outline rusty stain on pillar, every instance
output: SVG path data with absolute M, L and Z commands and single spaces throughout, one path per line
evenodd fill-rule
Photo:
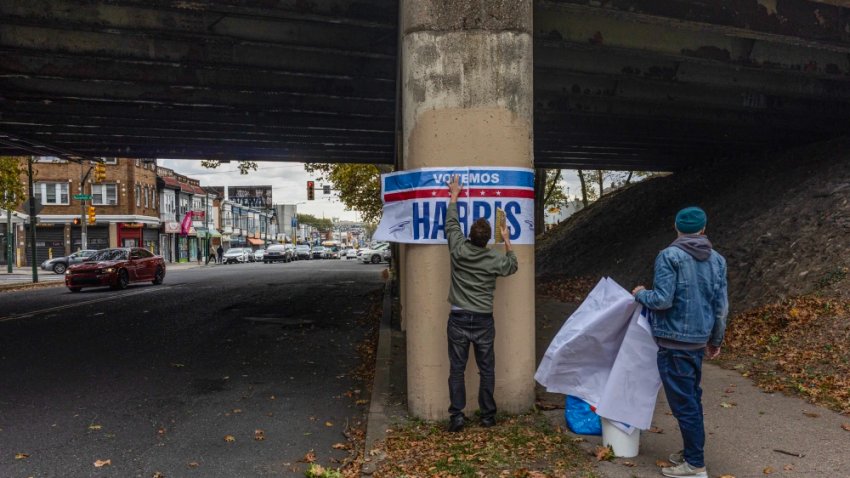
M 402 4 L 402 72 L 404 168 L 459 166 L 490 166 L 533 167 L 532 74 L 532 2 L 528 0 L 404 0 Z M 411 414 L 426 419 L 446 419 L 449 402 L 447 381 L 449 369 L 446 338 L 446 322 L 449 310 L 447 300 L 450 268 L 447 248 L 433 245 L 408 245 L 405 252 L 404 277 L 408 365 L 408 401 Z M 514 276 L 498 279 L 494 307 L 496 326 L 496 399 L 499 410 L 515 413 L 527 410 L 534 404 L 534 247 L 515 246 L 520 268 Z M 467 372 L 467 416 L 477 409 L 477 369 L 471 356 Z

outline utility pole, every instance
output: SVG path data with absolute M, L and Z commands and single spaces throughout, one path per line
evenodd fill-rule
M 33 176 L 33 166 L 32 168 L 33 159 L 31 155 L 28 159 L 28 185 L 29 207 L 30 226 L 31 232 L 30 236 L 31 257 L 32 279 L 33 283 L 37 283 L 38 281 L 36 246 L 36 206 L 34 193 Z
M 13 251 L 12 226 L 12 209 L 10 205 L 7 209 L 7 216 L 6 239 L 7 250 L 6 253 L 7 269 L 7 273 L 11 274 L 13 272 L 12 259 Z M 9 194 L 8 192 L 4 194 Z
M 81 214 L 80 218 L 81 230 L 81 249 L 84 250 L 88 249 L 87 244 L 87 234 L 86 201 L 81 199 Z M 85 180 L 89 173 L 84 173 L 85 167 L 82 160 L 80 163 L 81 170 L 80 172 L 81 176 L 79 188 L 79 194 L 81 195 L 85 194 Z
M 210 213 L 209 200 L 209 193 L 205 193 L 205 222 L 206 236 L 205 240 L 206 248 L 206 264 L 209 265 L 210 256 L 211 238 L 211 234 L 209 226 L 209 217 Z

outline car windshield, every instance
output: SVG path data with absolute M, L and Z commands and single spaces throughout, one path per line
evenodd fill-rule
M 296 249 L 301 250 L 308 250 L 310 249 L 309 246 L 304 245 L 300 245 L 296 247 L 298 248 Z
M 107 249 L 98 252 L 92 256 L 91 255 L 91 260 L 96 261 L 114 261 L 127 260 L 127 250 L 123 249 Z

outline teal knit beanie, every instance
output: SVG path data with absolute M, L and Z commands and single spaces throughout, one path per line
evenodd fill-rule
M 675 223 L 676 229 L 680 232 L 686 234 L 693 234 L 698 232 L 706 226 L 707 220 L 706 213 L 701 209 L 697 207 L 689 207 L 679 211 L 676 216 Z

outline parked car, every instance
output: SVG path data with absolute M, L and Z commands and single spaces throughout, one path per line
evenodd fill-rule
M 246 263 L 250 261 L 249 256 L 251 256 L 250 249 L 236 247 L 232 247 L 225 252 L 223 258 L 223 264 L 240 263 Z
M 370 263 L 377 264 L 383 261 L 391 262 L 391 258 L 389 246 L 389 243 L 379 243 L 370 248 L 363 250 L 360 255 L 360 260 L 364 263 Z
M 256 261 L 262 261 L 265 253 L 267 251 L 263 248 L 259 248 L 253 252 L 253 260 Z
M 78 292 L 85 287 L 93 287 L 108 286 L 114 289 L 124 289 L 132 282 L 149 281 L 155 284 L 162 284 L 166 271 L 166 264 L 162 257 L 141 248 L 111 248 L 101 250 L 87 258 L 85 262 L 70 266 L 65 273 L 65 283 L 71 292 Z
M 296 257 L 299 259 L 311 259 L 311 250 L 309 245 L 296 245 Z
M 269 246 L 262 258 L 263 263 L 286 262 L 290 262 L 292 259 L 292 250 L 285 247 L 284 245 L 277 244 Z
M 358 250 L 353 248 L 346 250 L 345 260 L 351 259 L 355 259 L 355 261 L 358 257 Z
M 55 257 L 45 261 L 41 265 L 41 269 L 46 270 L 51 270 L 57 274 L 63 274 L 69 266 L 83 262 L 87 258 L 99 251 L 96 250 L 80 250 L 68 256 Z

